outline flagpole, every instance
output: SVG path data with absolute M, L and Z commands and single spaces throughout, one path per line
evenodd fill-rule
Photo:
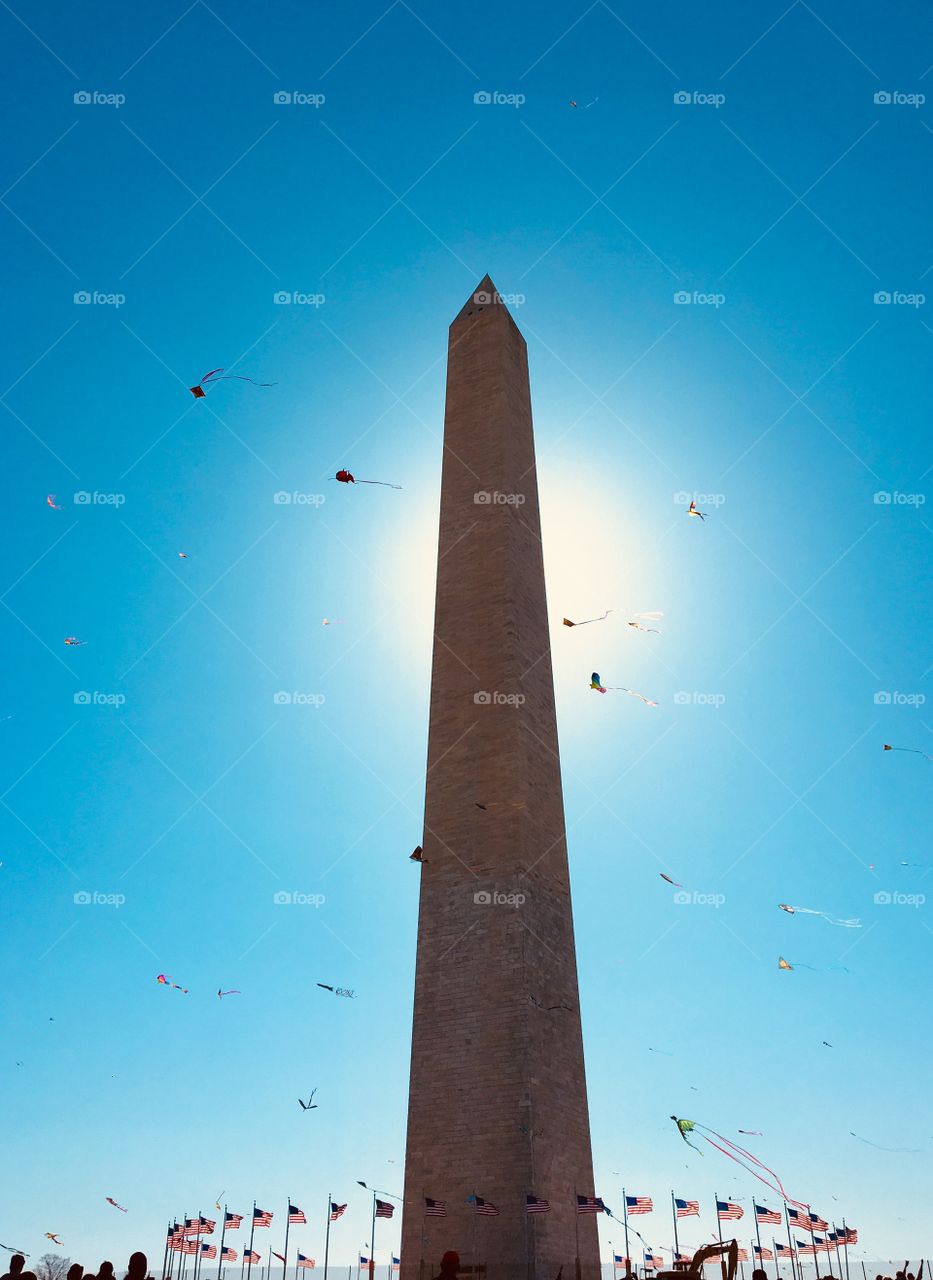
M 289 1233 L 291 1204 L 289 1196 L 288 1201 L 286 1215 L 286 1226 L 285 1241 L 283 1253 L 285 1261 L 283 1263 L 283 1280 L 287 1280 L 287 1257 Z M 271 1261 L 270 1263 L 270 1277 L 271 1275 Z
M 580 1272 L 579 1225 L 579 1206 L 578 1193 L 576 1187 L 574 1187 L 574 1211 L 575 1233 L 575 1274 L 576 1280 L 579 1280 Z
M 373 1191 L 373 1207 L 371 1232 L 370 1255 L 369 1259 L 368 1272 L 370 1280 L 375 1280 L 375 1236 L 376 1214 L 376 1195 Z
M 787 1204 L 785 1201 L 784 1208 L 784 1212 L 786 1229 L 788 1236 L 788 1242 L 790 1250 L 790 1254 L 793 1280 L 797 1280 L 796 1252 L 794 1246 L 794 1238 L 791 1234 Z M 802 1271 L 800 1279 L 802 1280 Z
M 781 1280 L 780 1265 L 779 1254 L 776 1241 L 774 1237 L 772 1237 L 772 1246 L 773 1246 L 777 1280 Z
M 623 1185 L 623 1214 L 625 1238 L 625 1246 L 626 1256 L 628 1260 L 627 1265 L 626 1275 L 632 1275 L 632 1267 L 629 1240 L 627 1205 L 627 1195 Z
M 222 1272 L 224 1257 L 224 1246 L 226 1226 L 226 1202 L 223 1209 L 222 1231 L 220 1244 L 218 1266 L 218 1280 L 222 1280 Z
M 719 1243 L 722 1244 L 723 1240 L 721 1226 L 721 1220 L 719 1212 L 719 1206 L 718 1193 L 714 1191 L 715 1208 L 717 1221 L 717 1232 Z M 720 1261 L 723 1261 L 722 1255 L 720 1255 Z
M 327 1280 L 329 1245 L 329 1237 L 331 1217 L 332 1193 L 328 1193 L 325 1243 L 324 1266 L 324 1275 L 323 1280 Z
M 195 1238 L 197 1243 L 197 1249 L 195 1257 L 193 1276 L 193 1280 L 198 1280 L 200 1270 L 201 1256 L 201 1246 L 202 1242 L 201 1237 L 202 1215 L 199 1208 L 197 1219 L 197 1233 Z
M 168 1245 L 171 1232 L 171 1226 L 169 1225 L 167 1230 L 163 1261 L 162 1276 L 162 1280 L 166 1280 L 166 1275 L 168 1252 Z
M 421 1253 L 419 1271 L 419 1280 L 424 1280 L 425 1264 L 426 1224 L 426 1204 L 427 1200 L 423 1188 L 422 1193 L 422 1217 L 421 1240 Z
M 844 1216 L 843 1219 L 844 1241 L 845 1266 L 846 1274 L 846 1280 L 849 1280 L 849 1265 L 848 1252 L 849 1234 Z
M 817 1259 L 817 1252 L 816 1248 L 812 1217 L 812 1208 L 810 1204 L 807 1204 L 807 1209 L 813 1254 L 816 1280 L 820 1280 L 819 1265 Z
M 255 1226 L 255 1218 L 256 1202 L 254 1201 L 253 1206 L 253 1210 L 251 1222 L 251 1227 L 250 1240 L 248 1252 L 249 1256 L 248 1258 L 247 1273 L 248 1280 L 251 1274 L 252 1258 L 252 1250 Z
M 671 1190 L 672 1216 L 674 1234 L 675 1252 L 675 1263 L 678 1259 L 679 1253 L 679 1244 L 677 1224 L 676 1205 L 673 1190 Z

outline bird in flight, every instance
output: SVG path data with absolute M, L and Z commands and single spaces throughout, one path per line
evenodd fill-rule
M 318 1090 L 316 1088 L 312 1093 L 307 1104 L 306 1104 L 300 1099 L 298 1100 L 300 1105 L 303 1110 L 318 1109 L 318 1104 L 313 1104 L 313 1098 Z

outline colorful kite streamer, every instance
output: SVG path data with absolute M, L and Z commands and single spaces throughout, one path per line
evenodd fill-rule
M 105 1199 L 107 1203 L 119 1210 L 125 1213 L 127 1212 L 126 1208 L 120 1205 L 111 1197 L 107 1196 Z
M 570 627 L 580 626 L 605 620 L 613 610 L 609 609 L 604 614 L 592 619 L 584 620 L 579 622 L 575 622 L 565 617 L 563 619 L 563 625 Z
M 824 969 L 812 966 L 799 962 L 789 962 L 783 957 L 779 957 L 778 964 L 779 969 L 786 971 L 792 971 L 798 968 L 816 972 L 825 972 L 833 970 L 848 972 L 848 970 L 845 966 L 837 965 L 831 965 Z
M 786 1202 L 801 1209 L 807 1209 L 806 1205 L 788 1196 L 777 1174 L 750 1152 L 734 1143 L 722 1135 L 694 1121 L 672 1116 L 684 1141 L 693 1148 L 686 1135 L 696 1133 L 711 1145 L 734 1161 L 781 1197 Z M 758 1170 L 763 1170 L 773 1181 L 763 1176 Z
M 349 470 L 345 469 L 340 469 L 333 478 L 339 482 L 346 484 L 353 484 L 360 483 L 390 487 L 394 489 L 400 490 L 402 486 L 386 482 L 382 482 L 370 480 L 357 480 Z
M 166 974 L 159 974 L 156 979 L 159 984 L 170 986 L 186 994 L 189 993 L 188 989 L 184 988 L 179 985 L 174 983 Z
M 703 513 L 697 509 L 695 501 L 691 500 L 689 508 L 687 512 L 688 516 L 700 518 L 701 520 L 705 522 L 705 517 L 710 513 Z
M 203 398 L 206 394 L 204 386 L 223 380 L 240 380 L 249 382 L 258 387 L 270 387 L 278 384 L 272 383 L 258 383 L 253 378 L 237 375 L 224 375 L 224 368 L 220 367 L 209 372 L 203 376 L 199 383 L 189 389 L 194 398 Z
M 664 873 L 659 873 L 660 877 L 667 882 L 673 886 L 679 888 L 684 887 L 679 882 L 675 882 L 671 877 Z
M 64 643 L 69 646 L 79 647 L 84 645 L 88 643 L 73 636 L 64 637 Z
M 52 509 L 62 511 L 62 507 L 56 503 L 55 499 L 56 495 L 50 493 L 46 498 L 46 504 Z
M 595 690 L 604 693 L 610 690 L 615 691 L 621 691 L 642 701 L 645 705 L 655 707 L 659 705 L 657 701 L 649 699 L 640 693 L 625 687 L 606 687 L 601 684 L 599 673 L 593 672 L 591 676 L 591 680 L 590 687 Z
M 927 754 L 917 749 L 898 747 L 887 744 L 883 744 L 883 751 L 894 751 L 911 753 L 920 755 L 925 759 L 929 761 L 933 761 L 933 756 Z
M 660 630 L 656 628 L 643 625 L 643 622 L 655 622 L 660 620 L 663 616 L 662 612 L 653 611 L 636 613 L 633 620 L 628 621 L 627 625 L 631 628 L 648 633 L 657 634 L 661 634 Z

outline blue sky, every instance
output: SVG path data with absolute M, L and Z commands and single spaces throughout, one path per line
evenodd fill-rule
M 930 752 L 930 451 L 926 421 L 932 336 L 930 210 L 929 17 L 915 6 L 606 4 L 521 7 L 202 3 L 145 11 L 111 4 L 3 6 L 4 203 L 9 321 L 4 347 L 5 523 L 2 875 L 6 1050 L 1 1067 L 6 1155 L 20 1170 L 4 1199 L 0 1238 L 38 1255 L 47 1229 L 84 1261 L 159 1245 L 168 1215 L 208 1208 L 222 1188 L 234 1210 L 296 1202 L 317 1218 L 291 1240 L 319 1257 L 327 1191 L 351 1204 L 335 1231 L 335 1257 L 348 1262 L 369 1238 L 368 1200 L 355 1179 L 400 1192 L 418 883 L 406 854 L 420 840 L 447 325 L 487 270 L 528 338 L 598 1194 L 617 1207 L 622 1189 L 656 1198 L 645 1239 L 670 1246 L 669 1189 L 704 1204 L 685 1246 L 709 1236 L 714 1191 L 750 1206 L 755 1183 L 712 1151 L 703 1161 L 676 1140 L 671 1111 L 727 1132 L 762 1129 L 755 1151 L 824 1216 L 856 1224 L 869 1259 L 929 1248 L 930 1153 L 930 763 L 881 751 L 884 741 Z M 186 389 L 218 364 L 276 387 L 222 382 L 196 402 Z M 586 688 L 592 669 L 659 700 L 658 708 Z M 781 901 L 863 921 L 858 932 L 776 910 Z M 327 480 L 339 466 L 404 487 L 343 489 Z M 662 609 L 662 637 L 629 632 L 626 613 Z M 687 520 L 682 494 L 699 495 L 708 521 Z M 582 632 L 559 622 L 619 610 Z M 295 1100 L 317 1086 L 320 1110 L 302 1115 Z M 683 883 L 690 903 L 676 903 L 659 870 Z M 329 997 L 316 981 L 353 988 L 354 1001 Z M 191 990 L 187 997 L 155 984 L 160 971 Z M 391 1223 L 376 1242 L 383 1260 L 398 1237 Z M 777 971 L 778 955 L 814 968 Z M 325 899 L 276 904 L 280 893 Z

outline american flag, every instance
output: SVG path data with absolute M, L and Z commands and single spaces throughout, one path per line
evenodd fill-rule
M 699 1202 L 690 1200 L 675 1198 L 676 1217 L 680 1218 L 699 1215 Z
M 768 1223 L 772 1224 L 779 1224 L 781 1220 L 780 1214 L 756 1203 L 754 1205 L 757 1223 L 762 1224 Z
M 764 1246 L 753 1245 L 753 1252 L 756 1259 L 761 1260 L 773 1260 L 774 1256 L 773 1251 Z
M 827 1231 L 829 1226 L 828 1222 L 824 1220 L 817 1214 L 810 1212 L 804 1216 L 804 1222 L 806 1222 L 810 1230 L 823 1232 Z
M 185 1240 L 180 1243 L 180 1251 L 186 1254 L 197 1254 L 199 1247 L 199 1242 L 196 1240 Z
M 629 1269 L 631 1260 L 623 1255 L 613 1253 L 613 1262 L 614 1268 L 623 1267 Z
M 577 1213 L 589 1213 L 606 1212 L 606 1207 L 603 1203 L 601 1198 L 593 1196 L 585 1196 L 577 1195 Z
M 446 1202 L 426 1197 L 424 1199 L 425 1208 L 424 1210 L 425 1216 L 446 1216 Z
M 659 1269 L 663 1266 L 663 1259 L 649 1251 L 644 1251 L 644 1264 L 646 1268 Z
M 808 1223 L 804 1215 L 795 1209 L 788 1209 L 787 1213 L 789 1222 L 791 1227 L 803 1230 L 808 1230 Z
M 330 1221 L 337 1221 L 345 1212 L 347 1207 L 347 1203 L 341 1204 L 331 1202 L 330 1217 Z
M 271 1212 L 254 1207 L 253 1216 L 253 1227 L 270 1227 L 273 1215 Z
M 205 1234 L 211 1234 L 214 1232 L 216 1225 L 216 1220 L 206 1219 L 203 1215 L 199 1217 L 199 1224 L 201 1232 Z
M 775 1242 L 776 1253 L 778 1257 L 792 1257 L 794 1252 L 792 1247 L 779 1242 Z
M 288 1211 L 288 1222 L 293 1225 L 301 1225 L 306 1224 L 306 1217 L 301 1209 L 289 1204 Z
M 797 1239 L 795 1242 L 798 1254 L 801 1255 L 812 1255 L 816 1252 L 814 1245 L 810 1243 L 805 1243 Z
M 370 1260 L 369 1258 L 359 1254 L 359 1267 L 369 1266 Z
M 653 1202 L 650 1197 L 632 1196 L 625 1196 L 626 1209 L 629 1215 L 643 1214 L 648 1213 L 653 1211 Z
M 275 1251 L 271 1251 L 272 1255 L 281 1261 L 283 1265 L 287 1265 L 285 1257 Z
M 200 1234 L 201 1230 L 199 1219 L 191 1218 L 186 1218 L 184 1222 L 183 1234 L 187 1236 Z
M 225 1230 L 231 1230 L 239 1228 L 242 1222 L 242 1215 L 227 1211 L 225 1214 Z
M 748 1261 L 748 1253 L 746 1249 L 742 1248 L 738 1248 L 737 1253 L 737 1261 L 742 1262 Z
M 312 1269 L 316 1266 L 315 1259 L 306 1257 L 299 1252 L 297 1262 L 297 1267 L 305 1269 Z
M 544 1213 L 549 1212 L 550 1208 L 549 1201 L 539 1198 L 532 1194 L 526 1194 L 526 1213 Z
M 858 1234 L 857 1229 L 847 1227 L 842 1228 L 842 1242 L 844 1243 L 853 1244 L 858 1243 Z
M 180 1238 L 176 1236 L 171 1236 L 168 1242 L 168 1246 L 170 1250 L 179 1251 L 182 1249 L 184 1241 Z
M 394 1207 L 391 1203 L 375 1198 L 375 1216 L 378 1218 L 392 1218 L 394 1214 Z
M 394 1255 L 392 1257 L 392 1270 L 397 1272 L 400 1268 L 400 1258 Z
M 741 1219 L 744 1215 L 744 1211 L 742 1207 L 730 1201 L 723 1202 L 717 1200 L 717 1213 L 720 1220 L 736 1220 Z
M 201 1243 L 201 1256 L 208 1259 L 214 1259 L 217 1255 L 217 1249 L 215 1245 L 205 1243 Z
M 674 1262 L 692 1262 L 693 1258 L 692 1254 L 688 1252 L 681 1252 L 675 1251 L 674 1255 Z
M 233 1249 L 223 1245 L 222 1252 L 222 1260 L 224 1261 L 235 1262 L 238 1258 L 237 1252 Z
M 499 1216 L 499 1210 L 495 1205 L 481 1197 L 476 1196 L 471 1197 L 477 1215 L 488 1216 Z
M 244 1253 L 244 1262 L 251 1264 L 258 1264 L 260 1261 L 260 1255 L 256 1252 L 250 1249 L 246 1249 Z

